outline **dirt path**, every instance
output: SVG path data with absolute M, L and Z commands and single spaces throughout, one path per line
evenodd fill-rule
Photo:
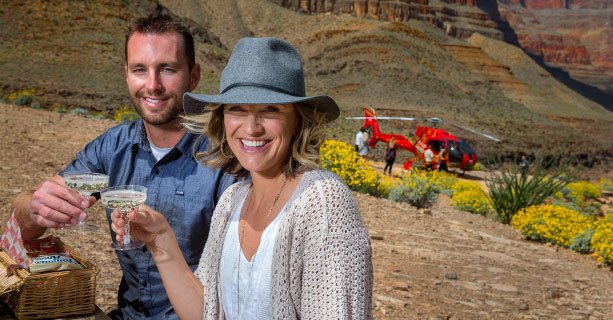
M 552 246 L 527 241 L 515 230 L 483 217 L 459 211 L 449 206 L 448 198 L 441 196 L 431 210 L 419 210 L 408 205 L 355 193 L 372 240 L 375 273 L 374 314 L 379 319 L 613 319 L 613 273 L 588 256 Z M 61 169 L 64 165 L 84 143 L 114 124 L 109 121 L 98 121 L 0 104 L 0 218 L 4 219 L 9 212 L 12 199 L 20 191 Z M 102 208 L 98 206 L 92 219 L 102 228 L 98 232 L 85 235 L 67 231 L 56 231 L 64 241 L 76 247 L 80 253 L 95 263 L 100 269 L 97 279 L 97 304 L 106 312 L 113 307 L 120 274 L 110 243 L 106 222 L 102 220 Z

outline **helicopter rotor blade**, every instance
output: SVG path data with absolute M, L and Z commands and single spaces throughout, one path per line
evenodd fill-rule
M 380 116 L 373 117 L 357 116 L 355 117 L 345 117 L 345 119 L 355 119 L 360 120 L 373 119 L 373 118 L 376 120 L 394 120 L 411 121 L 415 121 L 419 119 L 408 117 L 390 117 L 386 116 L 378 117 Z
M 453 124 L 449 124 L 451 125 L 458 128 L 469 131 L 473 133 L 477 134 L 494 141 L 496 142 L 500 142 L 503 141 L 499 139 L 490 135 L 480 132 L 476 131 L 476 130 L 460 126 Z

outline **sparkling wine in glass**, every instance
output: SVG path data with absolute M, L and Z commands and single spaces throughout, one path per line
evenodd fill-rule
M 130 233 L 130 222 L 127 216 L 131 209 L 135 208 L 144 203 L 147 197 L 147 190 L 145 186 L 131 185 L 123 185 L 108 188 L 101 191 L 101 199 L 105 206 L 111 209 L 119 209 L 123 218 L 126 222 L 125 227 L 125 234 L 121 242 L 119 242 L 113 239 L 113 249 L 121 251 L 136 249 L 140 248 L 144 246 L 144 242 L 139 240 L 132 240 Z
M 108 187 L 108 182 L 109 178 L 108 175 L 97 173 L 66 173 L 64 176 L 64 180 L 67 187 L 78 192 L 83 196 L 88 197 Z M 81 231 L 95 231 L 99 229 L 95 226 L 87 223 L 85 219 L 83 220 L 79 220 L 78 224 L 74 225 L 66 225 L 66 228 Z

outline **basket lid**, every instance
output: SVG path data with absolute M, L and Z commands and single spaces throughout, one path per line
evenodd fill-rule
M 19 266 L 4 250 L 0 249 L 0 296 L 1 296 L 14 291 L 18 291 L 24 283 L 29 274 L 26 270 L 19 268 L 15 268 L 12 266 Z

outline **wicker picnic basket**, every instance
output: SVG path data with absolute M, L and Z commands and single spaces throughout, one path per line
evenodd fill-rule
M 83 258 L 69 246 L 58 239 L 59 250 L 67 250 L 75 260 L 85 267 L 81 270 L 59 271 L 32 274 L 23 269 L 9 270 L 8 266 L 15 264 L 14 260 L 9 257 L 4 251 L 0 249 L 0 284 L 4 283 L 5 290 L 0 293 L 2 299 L 11 309 L 18 319 L 34 319 L 55 318 L 76 315 L 81 315 L 94 313 L 96 309 L 95 301 L 96 275 L 98 271 L 95 265 Z

